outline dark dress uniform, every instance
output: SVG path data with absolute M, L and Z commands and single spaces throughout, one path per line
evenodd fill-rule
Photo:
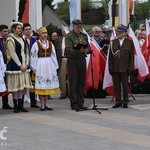
M 70 97 L 71 107 L 73 110 L 78 110 L 78 108 L 84 109 L 83 106 L 84 102 L 84 98 L 83 96 L 85 88 L 86 68 L 86 58 L 85 60 L 86 55 L 85 53 L 80 51 L 80 49 L 76 49 L 74 48 L 77 43 L 85 43 L 89 45 L 87 35 L 83 34 L 85 33 L 80 32 L 80 34 L 77 34 L 73 31 L 71 31 L 67 36 L 65 42 L 67 57 L 67 65 L 69 81 L 69 93 Z M 88 50 L 89 48 L 89 46 L 88 45 Z
M 123 107 L 127 107 L 128 101 L 129 101 L 128 96 L 128 84 L 129 76 L 133 69 L 134 65 L 134 46 L 132 41 L 126 38 L 125 37 L 121 46 L 119 40 L 120 39 L 116 39 L 112 41 L 110 45 L 109 60 L 109 71 L 110 73 L 113 77 L 113 81 L 115 94 L 116 100 L 116 106 L 121 106 L 123 103 Z M 123 100 L 122 102 L 121 93 L 121 84 L 123 88 Z M 112 108 L 116 108 L 118 107 L 114 107 Z

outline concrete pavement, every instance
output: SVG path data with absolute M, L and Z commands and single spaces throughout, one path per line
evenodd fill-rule
M 54 95 L 52 100 L 49 100 L 49 105 L 55 109 L 52 111 L 41 111 L 37 109 L 28 108 L 30 112 L 28 113 L 21 113 L 17 114 L 12 112 L 12 110 L 0 110 L 0 150 L 28 150 L 26 149 L 35 150 L 100 150 L 150 150 L 150 95 L 134 95 L 137 100 L 130 102 L 130 107 L 127 109 L 120 108 L 116 109 L 111 108 L 114 102 L 110 102 L 111 96 L 104 99 L 96 99 L 96 104 L 100 107 L 105 108 L 109 108 L 108 111 L 100 110 L 102 114 L 98 114 L 95 110 L 90 110 L 86 111 L 76 112 L 70 109 L 70 104 L 68 99 L 60 100 L 58 99 L 59 95 Z M 92 103 L 92 99 L 85 99 L 85 105 L 90 107 Z M 28 102 L 24 106 L 29 107 Z M 10 97 L 10 102 L 12 105 L 11 95 Z

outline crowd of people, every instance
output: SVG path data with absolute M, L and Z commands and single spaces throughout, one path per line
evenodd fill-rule
M 68 27 L 62 26 L 62 35 L 60 38 L 57 32 L 52 33 L 50 40 L 49 39 L 47 30 L 45 27 L 41 27 L 37 30 L 38 38 L 33 35 L 32 29 L 30 23 L 12 22 L 10 25 L 10 33 L 7 25 L 0 25 L 0 94 L 2 97 L 2 109 L 13 109 L 15 113 L 24 112 L 29 112 L 24 106 L 24 98 L 28 89 L 32 108 L 40 108 L 41 111 L 49 110 L 53 110 L 53 108 L 48 106 L 48 100 L 52 94 L 54 94 L 60 91 L 60 95 L 59 99 L 64 99 L 69 96 L 71 109 L 78 111 L 88 109 L 84 105 L 84 100 L 86 73 L 86 56 L 91 53 L 90 44 L 88 40 L 88 36 L 82 32 L 83 21 L 77 19 L 73 21 L 73 28 L 70 32 Z M 127 27 L 123 25 L 120 25 L 116 28 L 117 38 L 111 41 L 110 38 L 112 32 L 112 28 L 103 27 L 102 29 L 96 26 L 92 28 L 92 36 L 91 36 L 99 47 L 109 59 L 109 73 L 112 75 L 116 100 L 116 104 L 112 107 L 115 108 L 122 107 L 127 109 L 129 100 L 128 95 L 128 79 L 134 68 L 134 46 L 132 40 L 127 38 Z M 135 33 L 141 46 L 144 42 L 146 37 L 145 26 L 142 26 L 141 29 L 136 31 Z M 11 92 L 14 106 L 12 108 L 8 103 L 8 96 Z M 38 95 L 41 105 L 37 106 L 37 95 Z M 121 87 L 123 87 L 123 100 L 121 96 L 122 92 Z

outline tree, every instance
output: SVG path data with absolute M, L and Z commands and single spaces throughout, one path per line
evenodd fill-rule
M 146 18 L 150 17 L 150 2 L 149 1 L 145 2 L 143 2 L 143 3 L 138 0 L 136 0 L 135 3 L 135 14 L 134 15 L 136 16 L 137 20 L 142 20 Z
M 104 10 L 105 19 L 106 21 L 109 17 L 108 12 L 108 4 L 109 0 L 103 0 L 101 1 L 102 7 Z
M 43 11 L 46 5 L 51 9 L 54 10 L 54 6 L 56 5 L 52 5 L 53 0 L 42 0 L 42 11 Z
M 58 16 L 62 19 L 68 23 L 69 23 L 70 18 L 69 11 L 69 4 L 68 0 L 66 0 L 63 2 L 58 3 L 56 11 L 55 11 Z M 90 10 L 91 7 L 92 9 L 92 5 L 90 1 L 88 0 L 81 0 L 81 10 L 82 14 L 84 12 L 89 12 Z

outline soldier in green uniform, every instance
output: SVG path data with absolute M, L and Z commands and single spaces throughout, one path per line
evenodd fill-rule
M 86 110 L 88 108 L 84 106 L 84 100 L 83 96 L 85 88 L 86 67 L 86 58 L 85 60 L 86 55 L 90 50 L 87 35 L 81 32 L 82 24 L 83 24 L 81 20 L 80 20 L 77 19 L 72 22 L 73 24 L 73 29 L 66 37 L 65 43 L 66 45 L 67 60 L 67 64 L 69 81 L 69 92 L 71 107 L 74 110 L 78 111 L 82 109 L 82 110 Z
M 109 73 L 112 75 L 113 79 L 114 88 L 116 100 L 116 104 L 112 107 L 115 108 L 117 108 L 123 106 L 123 108 L 128 108 L 128 104 L 129 100 L 128 95 L 128 87 L 129 75 L 131 74 L 134 67 L 134 46 L 132 40 L 130 40 L 126 38 L 127 34 L 127 27 L 123 25 L 119 25 L 117 28 L 117 36 L 118 38 L 111 41 L 110 45 L 109 60 Z M 121 96 L 122 90 L 123 92 L 123 102 Z M 121 87 L 123 87 L 123 90 L 122 89 L 121 91 Z

